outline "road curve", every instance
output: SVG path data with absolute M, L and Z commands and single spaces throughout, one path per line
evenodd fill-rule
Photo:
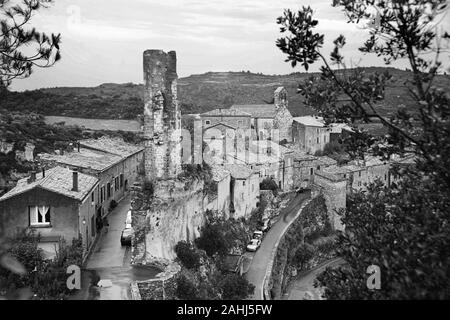
M 260 247 L 254 256 L 248 271 L 245 275 L 246 279 L 256 287 L 253 296 L 249 299 L 256 300 L 261 300 L 262 296 L 262 291 L 264 280 L 268 266 L 271 262 L 271 254 L 278 241 L 282 236 L 287 226 L 295 217 L 303 202 L 311 197 L 309 192 L 299 193 L 294 199 L 292 199 L 289 203 L 282 211 L 279 216 L 279 220 L 276 222 L 265 236 Z

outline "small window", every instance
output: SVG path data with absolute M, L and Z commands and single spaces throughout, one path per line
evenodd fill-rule
M 91 202 L 94 203 L 95 201 L 95 196 L 93 191 L 91 194 Z
M 317 138 L 317 144 L 321 143 L 320 142 L 320 138 L 318 136 Z
M 359 171 L 359 177 L 361 177 L 361 171 Z
M 244 180 L 243 182 L 243 186 L 247 185 L 246 184 Z
M 312 167 L 310 170 L 310 174 L 313 175 L 314 174 L 314 170 Z
M 206 125 L 210 125 L 211 123 L 211 121 L 210 120 L 206 120 L 205 123 Z
M 50 207 L 44 206 L 29 206 L 29 219 L 30 225 L 31 227 L 35 227 L 50 226 Z
M 107 191 L 106 189 L 107 194 L 107 198 L 108 200 L 111 196 L 111 183 L 107 183 Z

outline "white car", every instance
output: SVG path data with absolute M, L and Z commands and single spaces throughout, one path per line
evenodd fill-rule
M 247 250 L 252 252 L 256 252 L 258 248 L 259 248 L 261 244 L 261 240 L 257 239 L 252 239 L 248 245 L 247 246 Z
M 127 213 L 125 224 L 130 224 L 130 226 L 132 222 L 131 211 L 130 209 Z

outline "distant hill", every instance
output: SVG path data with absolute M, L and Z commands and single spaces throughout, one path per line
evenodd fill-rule
M 201 75 L 193 75 L 179 79 L 179 97 L 182 104 L 182 114 L 205 112 L 217 108 L 227 108 L 234 104 L 244 104 L 253 103 L 258 104 L 269 103 L 273 102 L 273 91 L 279 86 L 285 86 L 289 95 L 289 109 L 294 116 L 310 115 L 314 111 L 304 105 L 302 96 L 296 93 L 298 83 L 314 73 L 295 73 L 287 75 L 266 75 L 247 72 L 209 72 Z M 142 112 L 143 104 L 143 85 L 130 83 L 124 84 L 106 83 L 99 86 L 90 88 L 76 87 L 68 87 L 52 88 L 21 92 L 10 92 L 0 103 L 0 108 L 17 111 L 36 112 L 44 115 L 107 119 L 134 119 Z M 380 72 L 387 70 L 393 75 L 393 80 L 387 88 L 385 101 L 380 109 L 384 115 L 390 115 L 401 103 L 411 107 L 413 103 L 404 84 L 412 76 L 411 72 L 390 68 L 382 68 L 370 67 L 365 69 L 367 73 Z M 434 84 L 450 90 L 450 76 L 438 76 Z

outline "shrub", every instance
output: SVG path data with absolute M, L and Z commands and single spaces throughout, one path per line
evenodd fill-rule
M 250 295 L 254 293 L 255 286 L 247 281 L 244 277 L 234 273 L 225 275 L 221 281 L 219 282 L 219 286 L 222 292 L 222 299 L 227 300 L 244 300 Z
M 195 300 L 197 297 L 198 292 L 196 287 L 195 284 L 184 275 L 182 275 L 177 278 L 176 297 L 182 300 Z
M 195 242 L 198 248 L 205 250 L 208 256 L 212 257 L 216 254 L 223 255 L 228 253 L 229 249 L 229 244 L 222 231 L 218 224 L 206 224 L 202 230 L 201 237 L 197 238 Z
M 304 243 L 298 247 L 293 258 L 293 262 L 297 265 L 302 269 L 304 268 L 305 264 L 309 262 L 314 256 L 316 251 L 316 248 L 310 244 Z
M 200 255 L 195 249 L 192 244 L 189 243 L 184 241 L 181 241 L 176 244 L 175 249 L 177 256 L 185 267 L 189 269 L 197 269 L 200 265 Z
M 271 190 L 276 195 L 278 191 L 278 186 L 276 182 L 271 178 L 267 177 L 269 178 L 265 178 L 260 184 L 260 190 Z

